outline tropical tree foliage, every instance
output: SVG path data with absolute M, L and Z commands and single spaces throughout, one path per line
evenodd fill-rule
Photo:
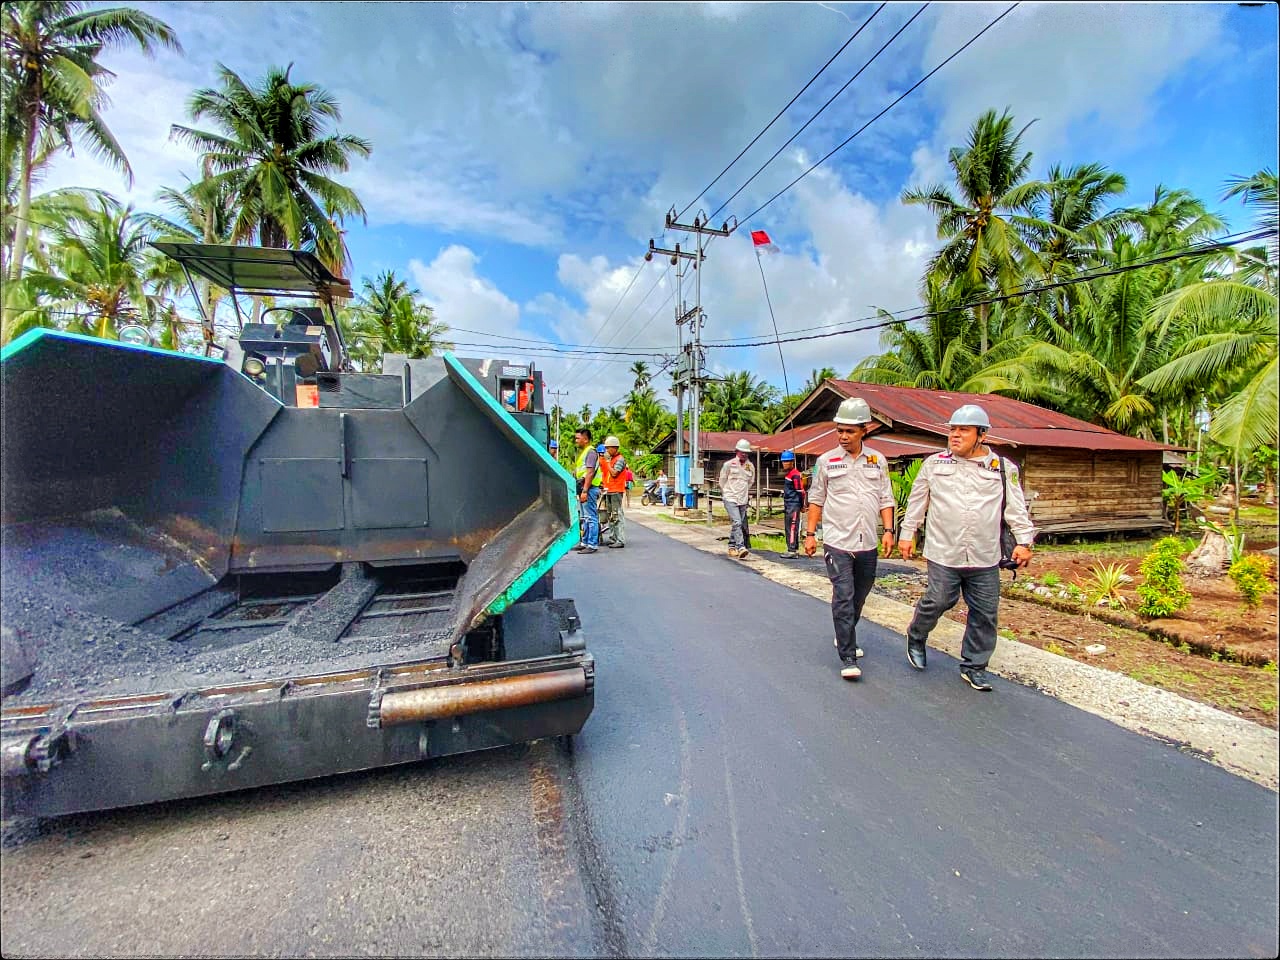
M 400 353 L 411 359 L 420 359 L 453 348 L 447 340 L 448 326 L 437 320 L 433 309 L 419 300 L 419 291 L 412 288 L 392 271 L 386 271 L 373 280 L 367 278 L 363 281 L 362 294 L 353 308 L 345 312 L 342 320 L 344 335 L 353 359 L 364 371 L 376 371 L 384 353 Z
M 349 169 L 351 157 L 371 154 L 370 142 L 354 135 L 329 132 L 329 124 L 338 122 L 342 115 L 337 101 L 319 85 L 292 82 L 289 69 L 273 68 L 253 87 L 226 66 L 218 65 L 220 86 L 196 90 L 187 107 L 193 121 L 211 121 L 213 131 L 177 124 L 171 128 L 174 138 L 196 149 L 209 164 L 215 189 L 226 189 L 234 196 L 236 215 L 231 232 L 233 242 L 255 241 L 267 247 L 297 247 L 314 252 L 331 271 L 342 276 L 349 260 L 340 228 L 345 218 L 358 217 L 365 222 L 365 210 L 356 193 L 331 177 Z
M 16 0 L 0 7 L 0 34 L 4 58 L 0 63 L 0 104 L 3 114 L 3 154 L 0 158 L 8 180 L 12 174 L 16 189 L 12 252 L 6 250 L 9 278 L 19 279 L 25 268 L 33 177 L 54 151 L 70 148 L 75 140 L 124 173 L 130 182 L 133 175 L 124 151 L 98 112 L 105 102 L 104 82 L 115 76 L 97 61 L 105 49 L 131 44 L 150 55 L 160 48 L 182 49 L 172 29 L 154 16 L 129 8 L 87 9 L 85 3 L 42 0 Z

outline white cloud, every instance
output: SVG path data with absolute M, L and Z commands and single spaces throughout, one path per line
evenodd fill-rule
M 446 323 L 488 333 L 620 346 L 674 343 L 670 277 L 650 291 L 665 265 L 656 258 L 626 294 L 646 239 L 662 237 L 663 214 L 703 188 L 871 12 L 871 5 L 775 4 L 527 4 L 143 4 L 179 30 L 187 55 L 108 54 L 105 61 L 119 73 L 106 119 L 128 151 L 139 180 L 129 196 L 140 203 L 197 168 L 190 152 L 168 141 L 169 124 L 185 120 L 185 100 L 194 87 L 214 85 L 217 60 L 253 81 L 270 65 L 294 64 L 293 77 L 325 86 L 345 108 L 341 129 L 373 141 L 373 157 L 355 161 L 347 180 L 363 198 L 374 228 L 423 227 L 451 236 L 438 250 L 423 250 L 406 266 Z M 937 242 L 928 212 L 898 202 L 902 188 L 949 180 L 946 156 L 983 109 L 1010 107 L 1019 122 L 1039 118 L 1026 137 L 1039 162 L 1108 159 L 1107 144 L 1135 146 L 1168 135 L 1161 97 L 1171 76 L 1232 57 L 1218 6 L 1024 4 L 898 107 L 766 209 L 759 219 L 784 248 L 764 264 L 779 328 L 788 329 L 846 322 L 915 304 L 919 274 Z M 753 210 L 849 135 L 1003 8 L 948 3 L 931 9 L 746 190 L 714 219 Z M 744 231 L 711 245 L 703 276 L 708 339 L 773 335 L 757 265 Z M 778 125 L 687 214 L 713 209 L 770 155 L 915 9 L 891 4 Z M 784 353 L 793 390 L 814 366 L 832 365 L 842 374 L 879 345 L 876 333 L 787 344 Z M 545 363 L 549 378 L 574 389 L 571 406 L 612 400 L 626 388 L 626 364 L 554 359 Z M 476 238 L 493 238 L 557 253 L 556 274 L 525 295 L 497 257 L 478 258 Z M 90 184 L 121 192 L 120 177 L 83 155 L 58 161 L 47 185 Z M 748 367 L 780 384 L 777 351 L 711 351 L 710 362 L 719 370 Z M 690 247 L 690 237 L 669 233 L 661 242 Z

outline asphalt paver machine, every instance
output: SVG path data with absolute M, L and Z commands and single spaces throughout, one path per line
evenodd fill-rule
M 217 359 L 42 330 L 27 332 L 0 353 L 3 418 L 0 747 L 5 815 L 54 815 L 201 795 L 413 761 L 579 732 L 594 706 L 594 667 L 573 601 L 554 596 L 552 567 L 578 540 L 573 478 L 549 456 L 540 373 L 531 366 L 492 359 L 383 355 L 380 373 L 353 370 L 332 306 L 349 288 L 306 252 L 260 248 L 157 243 L 188 272 L 236 295 L 290 299 L 227 338 Z

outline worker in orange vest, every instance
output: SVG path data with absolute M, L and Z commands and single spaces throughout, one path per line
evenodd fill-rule
M 619 452 L 620 442 L 617 437 L 611 435 L 605 439 L 605 455 L 600 459 L 603 472 L 602 484 L 604 491 L 605 511 L 609 518 L 610 541 L 606 543 L 606 547 L 619 549 L 625 547 L 623 501 L 626 489 L 626 476 L 629 471 L 625 458 Z

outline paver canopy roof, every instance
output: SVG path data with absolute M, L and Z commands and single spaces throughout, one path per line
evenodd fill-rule
M 182 265 L 191 273 L 209 280 L 221 288 L 249 294 L 311 296 L 323 299 L 352 296 L 349 281 L 334 276 L 312 253 L 289 249 L 157 241 L 151 245 Z

